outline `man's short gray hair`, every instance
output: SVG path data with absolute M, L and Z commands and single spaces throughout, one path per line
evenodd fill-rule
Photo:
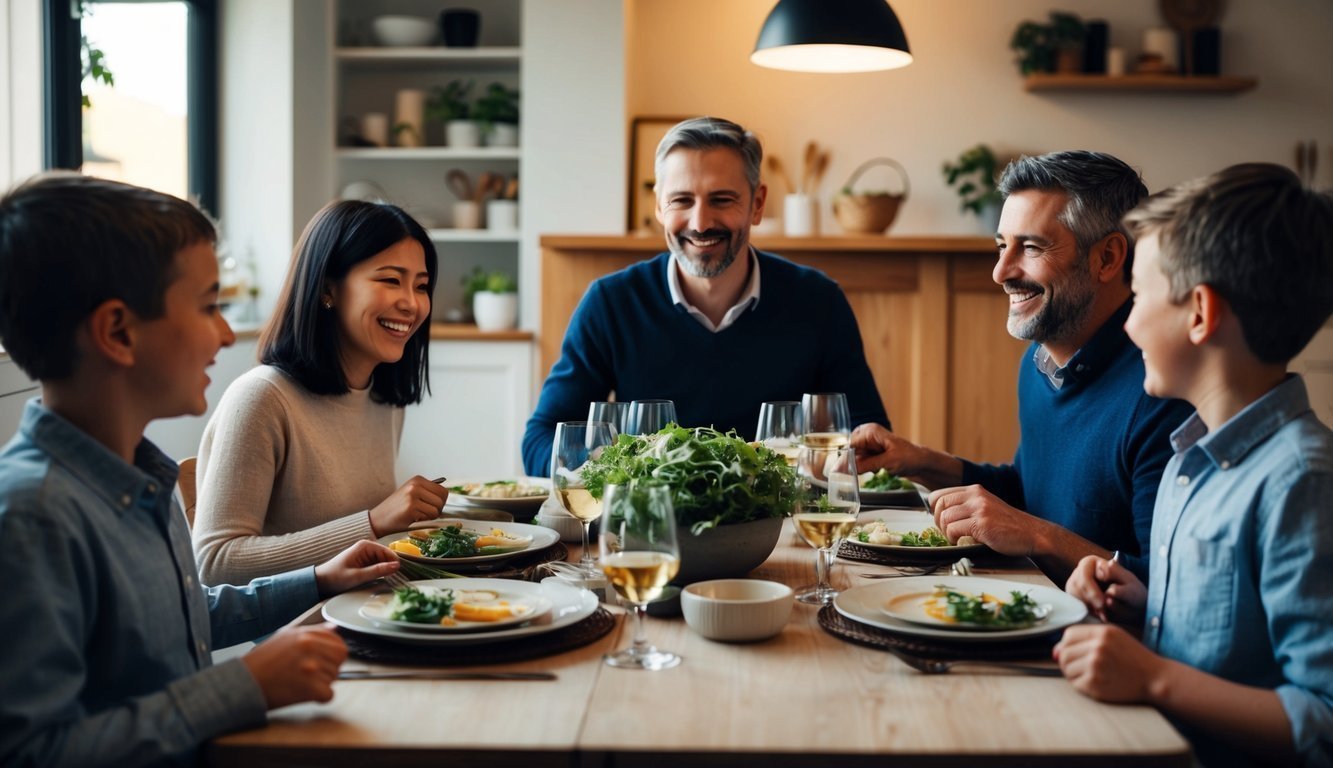
M 1137 171 L 1114 156 L 1098 152 L 1078 150 L 1057 152 L 1034 157 L 1023 156 L 1007 165 L 997 189 L 1005 196 L 1027 190 L 1060 191 L 1067 195 L 1066 206 L 1056 218 L 1074 234 L 1079 253 L 1085 256 L 1093 244 L 1110 234 L 1118 232 L 1125 236 L 1128 245 L 1123 278 L 1129 282 L 1133 256 L 1133 236 L 1122 222 L 1122 217 L 1148 195 L 1148 191 Z
M 721 118 L 709 117 L 697 117 L 678 123 L 669 130 L 658 145 L 655 156 L 655 192 L 660 184 L 664 160 L 670 152 L 678 148 L 698 150 L 717 148 L 727 148 L 736 151 L 743 161 L 744 173 L 753 195 L 760 182 L 760 171 L 762 160 L 762 147 L 757 136 L 735 123 Z

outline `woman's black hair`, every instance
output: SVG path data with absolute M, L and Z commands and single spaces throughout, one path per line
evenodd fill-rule
M 350 391 L 340 359 L 336 314 L 320 306 L 327 287 L 343 279 L 354 265 L 371 258 L 407 238 L 417 241 L 424 251 L 430 296 L 437 281 L 437 253 L 424 228 L 397 206 L 391 204 L 346 200 L 329 203 L 312 218 L 302 235 L 294 253 L 293 261 L 273 316 L 260 337 L 260 362 L 279 368 L 315 394 L 340 395 Z M 371 393 L 375 400 L 397 406 L 419 403 L 429 389 L 428 375 L 429 321 L 407 341 L 400 361 L 378 365 L 372 376 Z

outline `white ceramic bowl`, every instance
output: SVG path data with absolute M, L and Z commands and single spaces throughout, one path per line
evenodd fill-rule
M 582 543 L 582 525 L 579 520 L 575 518 L 559 506 L 559 502 L 551 494 L 542 505 L 533 521 L 535 524 L 555 530 L 564 542 L 577 543 Z M 591 543 L 594 548 L 598 545 L 594 539 Z
M 723 641 L 754 641 L 770 638 L 780 633 L 789 620 L 794 602 L 794 591 L 788 586 L 772 581 L 743 579 L 723 579 L 691 583 L 681 594 L 681 607 L 687 624 L 695 631 L 709 639 Z
M 397 15 L 383 15 L 375 18 L 372 22 L 372 27 L 375 37 L 381 45 L 395 47 L 409 47 L 430 45 L 436 39 L 437 27 L 433 20 L 415 16 Z

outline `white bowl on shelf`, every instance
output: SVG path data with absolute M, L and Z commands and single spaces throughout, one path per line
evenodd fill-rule
M 415 47 L 431 45 L 435 40 L 438 27 L 433 20 L 421 17 L 402 15 L 385 15 L 374 18 L 372 24 L 374 36 L 381 45 L 392 47 Z
M 794 594 L 791 588 L 778 582 L 748 579 L 721 579 L 694 583 L 685 587 L 680 596 L 681 608 L 687 624 L 695 631 L 711 640 L 737 642 L 757 641 L 773 637 L 780 633 L 789 620 L 794 603 Z

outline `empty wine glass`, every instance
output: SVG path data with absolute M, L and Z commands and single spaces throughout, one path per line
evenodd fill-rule
M 669 487 L 649 481 L 636 480 L 625 484 L 604 486 L 603 499 L 605 514 L 599 539 L 601 569 L 618 595 L 632 605 L 633 629 L 631 646 L 619 652 L 603 657 L 608 665 L 624 668 L 659 670 L 676 666 L 681 660 L 677 654 L 657 649 L 647 642 L 644 624 L 646 605 L 660 596 L 665 586 L 678 572 L 680 556 L 677 541 L 677 527 Z
M 637 435 L 654 434 L 669 423 L 678 422 L 673 401 L 664 399 L 644 399 L 631 401 L 628 414 L 626 431 L 630 434 Z
M 595 401 L 590 403 L 588 417 L 588 421 L 603 421 L 611 423 L 618 432 L 626 432 L 629 403 L 610 401 Z
M 789 466 L 795 466 L 799 452 L 800 440 L 803 434 L 801 412 L 801 403 L 796 401 L 770 401 L 761 404 L 755 439 L 766 447 L 783 456 Z
M 802 401 L 803 435 L 802 441 L 805 445 L 824 448 L 849 446 L 851 428 L 849 412 L 845 393 L 809 393 L 803 395 Z
M 603 507 L 601 500 L 594 498 L 584 485 L 581 470 L 588 460 L 598 457 L 602 450 L 614 441 L 617 432 L 612 424 L 602 421 L 562 422 L 556 425 L 551 464 L 551 476 L 554 495 L 561 506 L 582 524 L 583 544 L 580 567 L 587 575 L 595 577 L 599 575 L 593 558 L 589 540 L 591 523 L 602 515 Z
M 853 449 L 849 447 L 822 448 L 805 445 L 801 449 L 798 459 L 796 504 L 793 511 L 793 523 L 798 533 L 805 542 L 816 549 L 816 585 L 798 591 L 795 599 L 808 604 L 826 604 L 839 594 L 830 584 L 830 574 L 837 549 L 855 526 L 860 506 L 858 482 Z

